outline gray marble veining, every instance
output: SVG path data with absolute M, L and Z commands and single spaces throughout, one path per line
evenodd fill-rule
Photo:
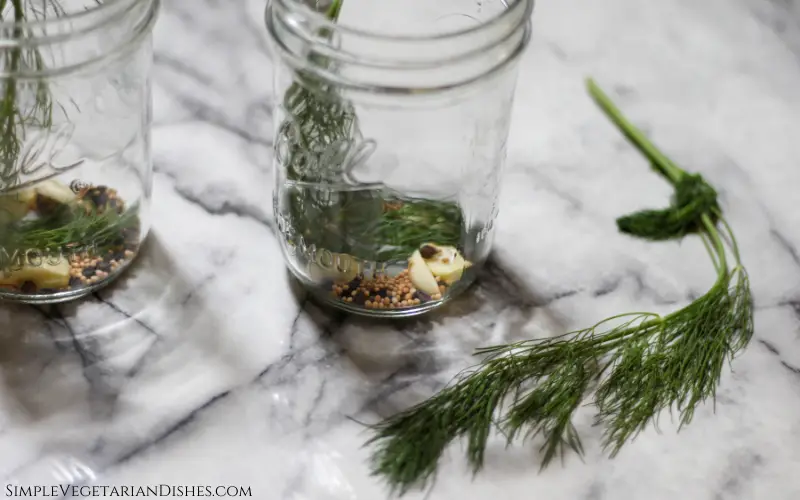
M 114 286 L 76 304 L 50 308 L 0 305 L 0 476 L 47 483 L 46 458 L 75 457 L 97 473 L 97 485 L 217 484 L 251 486 L 255 499 L 385 499 L 386 488 L 368 473 L 364 426 L 432 394 L 469 363 L 474 347 L 580 328 L 616 312 L 635 310 L 670 311 L 702 293 L 714 279 L 699 240 L 659 244 L 636 242 L 615 232 L 614 217 L 667 198 L 669 192 L 587 98 L 582 80 L 591 75 L 612 92 L 621 107 L 682 165 L 705 174 L 716 187 L 740 242 L 756 300 L 756 336 L 746 353 L 724 372 L 715 407 L 701 407 L 692 424 L 679 433 L 667 416 L 611 461 L 602 452 L 590 407 L 576 419 L 588 452 L 583 461 L 573 456 L 539 474 L 535 443 L 506 450 L 500 440 L 490 447 L 484 472 L 472 480 L 458 445 L 449 449 L 434 489 L 407 498 L 454 499 L 606 499 L 787 500 L 800 498 L 800 216 L 797 191 L 800 186 L 800 3 L 792 0 L 540 1 L 534 15 L 534 40 L 522 63 L 494 253 L 490 264 L 467 295 L 431 316 L 399 323 L 377 323 L 321 311 L 289 281 L 275 237 L 270 195 L 271 64 L 265 41 L 262 0 L 166 0 L 156 32 L 153 151 L 155 170 L 154 231 L 138 264 Z

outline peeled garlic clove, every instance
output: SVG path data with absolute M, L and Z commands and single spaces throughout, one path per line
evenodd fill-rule
M 457 248 L 450 246 L 439 246 L 431 243 L 427 243 L 422 248 L 428 248 L 428 254 L 432 256 L 424 261 L 434 276 L 442 278 L 443 281 L 449 285 L 460 279 L 463 274 L 463 270 L 470 265 L 460 254 Z M 435 254 L 430 250 L 431 248 L 435 249 Z
M 39 265 L 27 264 L 18 270 L 0 272 L 0 286 L 20 286 L 26 282 L 33 282 L 40 289 L 53 289 L 64 288 L 69 285 L 70 275 L 70 266 L 66 259 L 60 259 L 58 263 L 54 265 L 47 262 L 41 262 Z
M 420 246 L 420 252 L 424 259 L 427 263 L 443 261 L 446 262 L 451 261 L 459 254 L 458 249 L 452 246 L 441 246 L 434 243 L 426 243 Z
M 14 193 L 0 196 L 0 223 L 9 223 L 17 221 L 25 217 L 34 206 L 36 195 L 35 191 L 31 189 L 26 189 Z
M 466 266 L 466 261 L 461 255 L 456 255 L 451 261 L 449 258 L 444 261 L 427 262 L 428 267 L 431 271 L 433 275 L 442 278 L 443 281 L 449 285 L 460 279 Z
M 36 194 L 38 194 L 37 205 L 42 205 L 52 202 L 65 205 L 71 203 L 77 199 L 77 197 L 71 188 L 54 179 L 50 179 L 42 182 L 35 187 Z
M 421 255 L 419 249 L 412 254 L 408 265 L 410 278 L 414 287 L 429 295 L 440 294 L 438 285 L 434 276 L 425 261 Z

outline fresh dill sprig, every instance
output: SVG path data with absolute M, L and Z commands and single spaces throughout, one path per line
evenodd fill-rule
M 285 160 L 288 178 L 293 181 L 304 182 L 331 182 L 340 179 L 343 173 L 338 169 L 336 163 L 342 163 L 343 156 L 335 157 L 328 150 L 330 146 L 340 143 L 347 144 L 353 136 L 356 118 L 352 104 L 340 97 L 334 86 L 325 83 L 308 71 L 298 70 L 294 81 L 283 96 L 283 107 L 287 114 L 287 118 L 281 125 L 278 133 L 287 148 Z M 334 22 L 338 19 L 343 0 L 334 0 L 324 11 L 327 18 Z M 309 59 L 322 66 L 328 66 L 330 62 L 316 54 L 311 54 Z M 319 34 L 324 37 L 331 35 L 324 30 Z M 317 10 L 322 8 L 315 4 Z
M 346 154 L 357 129 L 357 118 L 352 104 L 340 96 L 336 87 L 315 76 L 311 71 L 301 69 L 294 73 L 292 83 L 284 94 L 282 107 L 286 115 L 277 132 L 280 154 L 286 177 L 285 185 L 281 187 L 287 198 L 293 243 L 304 247 L 311 246 L 336 252 L 359 253 L 347 236 L 351 233 L 362 233 L 382 214 L 378 190 L 340 190 L 335 187 L 344 184 Z M 309 6 L 322 13 L 333 22 L 337 21 L 344 0 L 335 0 L 325 7 L 315 0 L 306 0 Z M 309 56 L 309 61 L 322 67 L 330 67 L 330 62 L 324 57 L 312 52 Z M 329 30 L 320 30 L 320 37 L 330 36 Z
M 690 423 L 697 406 L 714 397 L 724 364 L 747 346 L 753 334 L 752 301 L 747 273 L 742 264 L 736 240 L 717 203 L 716 192 L 700 175 L 687 173 L 672 162 L 624 117 L 591 78 L 588 82 L 588 92 L 603 111 L 676 190 L 671 206 L 663 210 L 646 210 L 618 219 L 618 227 L 624 233 L 654 241 L 677 239 L 694 232 L 703 239 L 717 273 L 716 281 L 707 293 L 684 308 L 664 316 L 648 312 L 623 314 L 609 318 L 591 327 L 554 338 L 532 340 L 478 349 L 476 354 L 487 356 L 482 363 L 459 374 L 449 386 L 423 402 L 372 427 L 374 434 L 367 444 L 376 446 L 371 459 L 373 475 L 380 476 L 401 496 L 415 486 L 424 487 L 436 472 L 441 454 L 450 443 L 459 438 L 467 438 L 467 459 L 475 474 L 482 469 L 488 437 L 496 426 L 510 441 L 541 436 L 542 469 L 568 450 L 583 454 L 583 445 L 572 421 L 575 411 L 595 387 L 593 400 L 598 410 L 596 421 L 604 426 L 603 445 L 612 457 L 649 425 L 655 424 L 662 409 L 679 413 L 680 428 Z
M 457 203 L 436 200 L 405 198 L 391 199 L 384 203 L 383 215 L 365 240 L 374 242 L 381 247 L 376 252 L 376 261 L 396 261 L 407 260 L 410 255 L 424 244 L 433 243 L 444 246 L 460 247 L 464 222 L 462 212 Z
M 303 245 L 351 255 L 366 261 L 387 261 L 406 260 L 422 243 L 433 242 L 443 245 L 458 246 L 462 233 L 463 216 L 459 206 L 452 202 L 403 197 L 380 184 L 364 184 L 354 181 L 348 172 L 351 148 L 359 146 L 360 135 L 358 119 L 354 105 L 340 95 L 336 85 L 326 82 L 306 70 L 296 70 L 293 82 L 283 96 L 283 107 L 287 116 L 278 129 L 279 143 L 287 181 L 283 189 L 287 195 L 291 229 Z M 343 0 L 328 2 L 306 0 L 309 5 L 332 21 L 337 22 L 343 5 Z M 313 52 L 308 59 L 320 67 L 331 68 L 330 60 Z M 322 29 L 319 36 L 331 37 L 330 30 Z M 399 207 L 386 208 L 394 203 Z
M 46 217 L 16 222 L 8 225 L 0 234 L 0 247 L 5 253 L 13 255 L 18 251 L 24 252 L 30 249 L 45 250 L 66 250 L 70 245 L 81 244 L 91 245 L 99 251 L 124 243 L 125 230 L 138 230 L 140 222 L 138 202 L 120 213 L 112 209 L 100 210 L 94 207 L 87 210 L 83 205 L 69 206 L 63 205 L 54 213 Z
M 20 81 L 16 75 L 21 72 L 30 70 L 39 71 L 44 69 L 43 57 L 38 49 L 25 47 L 19 43 L 2 50 L 2 60 L 3 70 L 9 75 L 2 79 L 2 89 L 0 93 L 0 192 L 18 185 L 20 177 L 26 166 L 20 164 L 21 149 L 29 127 L 46 129 L 52 126 L 53 103 L 47 81 L 43 77 L 30 81 Z M 13 12 L 14 27 L 11 34 L 15 40 L 20 41 L 25 37 L 24 24 L 30 11 L 38 19 L 44 17 L 44 12 L 40 12 L 24 0 L 0 0 L 0 21 L 7 21 L 6 9 L 10 5 Z M 54 0 L 50 3 L 58 16 L 64 11 Z

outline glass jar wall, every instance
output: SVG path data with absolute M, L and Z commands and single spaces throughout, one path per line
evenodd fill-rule
M 0 42 L 0 206 L 0 299 L 30 303 L 54 303 L 78 298 L 111 282 L 132 262 L 148 232 L 151 191 L 150 123 L 151 119 L 150 73 L 152 60 L 151 33 L 159 7 L 159 0 L 16 0 L 3 2 Z
M 266 9 L 266 21 L 275 57 L 274 209 L 286 263 L 294 275 L 319 297 L 341 309 L 372 316 L 409 316 L 429 311 L 462 292 L 474 280 L 490 250 L 516 78 L 516 64 L 529 39 L 532 1 L 402 0 L 335 0 L 324 3 L 307 0 L 272 0 Z

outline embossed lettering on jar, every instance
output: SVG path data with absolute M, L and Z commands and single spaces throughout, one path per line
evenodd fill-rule
M 0 130 L 0 299 L 30 303 L 56 303 L 78 298 L 111 282 L 131 264 L 148 232 L 152 169 L 150 150 L 151 99 L 150 72 L 152 61 L 151 32 L 159 10 L 160 0 L 11 0 L 2 2 L 2 21 L 0 25 Z
M 266 8 L 266 24 L 275 58 L 274 209 L 288 269 L 313 293 L 334 306 L 360 315 L 409 316 L 432 310 L 464 291 L 476 276 L 490 252 L 518 62 L 529 40 L 532 1 L 400 0 L 273 0 Z

